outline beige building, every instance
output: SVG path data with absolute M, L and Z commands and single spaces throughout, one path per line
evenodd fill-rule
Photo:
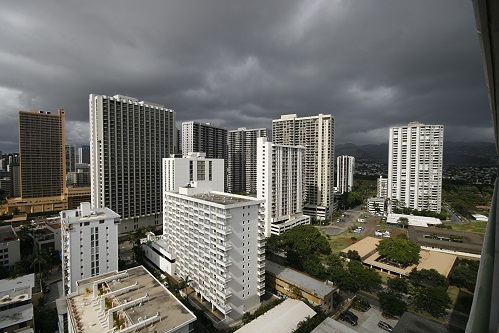
M 21 174 L 21 197 L 26 198 L 34 198 L 62 196 L 65 188 L 65 167 L 66 163 L 65 146 L 65 110 L 59 109 L 57 113 L 36 110 L 26 111 L 19 111 L 19 143 Z

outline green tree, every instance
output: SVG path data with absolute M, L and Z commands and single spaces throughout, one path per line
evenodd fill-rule
M 147 229 L 142 227 L 137 229 L 136 229 L 128 233 L 128 241 L 132 246 L 132 252 L 134 260 L 137 261 L 141 259 L 142 255 L 142 251 L 141 247 L 140 240 L 146 237 L 146 235 Z
M 420 287 L 415 290 L 414 299 L 414 305 L 418 310 L 427 312 L 433 316 L 440 317 L 444 314 L 446 309 L 450 306 L 451 300 L 445 289 L 438 287 Z
M 350 261 L 348 264 L 348 270 L 350 277 L 356 281 L 360 289 L 368 291 L 378 290 L 381 286 L 381 281 L 382 283 L 381 277 L 378 272 L 372 269 L 364 267 L 362 263 L 358 261 Z
M 388 238 L 380 241 L 378 247 L 378 251 L 381 256 L 387 258 L 388 260 L 397 262 L 404 266 L 408 266 L 412 264 L 417 264 L 420 258 L 419 254 L 420 250 L 420 246 L 413 242 L 406 240 L 398 238 Z
M 409 224 L 409 219 L 405 217 L 401 217 L 399 218 L 400 224 L 403 228 L 407 228 L 407 227 Z
M 448 280 L 434 269 L 426 269 L 418 270 L 414 268 L 409 275 L 409 279 L 411 283 L 415 286 L 424 287 L 438 287 L 442 288 L 447 289 L 448 285 Z
M 451 272 L 449 278 L 451 284 L 460 288 L 465 288 L 473 292 L 475 288 L 476 284 L 477 277 L 479 265 L 479 261 L 473 260 L 461 259 Z
M 407 294 L 408 292 L 408 284 L 406 279 L 404 278 L 391 278 L 393 279 L 388 279 L 387 284 L 388 287 L 391 291 L 399 293 Z
M 327 240 L 314 226 L 308 225 L 301 225 L 303 226 L 298 226 L 285 233 L 280 236 L 282 241 L 283 248 L 289 250 L 293 250 L 303 255 L 314 254 L 331 254 L 331 249 Z
M 38 272 L 38 278 L 41 279 L 43 274 L 42 275 L 42 270 L 46 269 L 47 258 L 46 253 L 45 253 L 41 251 L 34 251 L 29 257 L 29 261 L 31 262 L 30 267 L 31 267 L 36 271 L 34 272 Z
M 346 255 L 347 258 L 351 260 L 354 260 L 361 261 L 361 258 L 358 252 L 359 251 L 353 250 L 349 250 Z
M 400 317 L 407 309 L 407 304 L 403 300 L 401 295 L 392 291 L 387 292 L 382 292 L 378 294 L 380 305 L 382 312 L 386 314 L 391 316 L 395 316 Z

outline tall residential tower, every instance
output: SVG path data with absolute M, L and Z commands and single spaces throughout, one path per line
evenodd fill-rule
M 284 115 L 279 119 L 273 120 L 272 135 L 273 139 L 273 143 L 294 146 L 301 145 L 305 147 L 303 174 L 304 182 L 304 189 L 305 193 L 304 198 L 305 205 L 304 210 L 304 214 L 322 219 L 329 217 L 333 212 L 334 182 L 333 184 L 334 174 L 335 121 L 333 116 L 321 114 L 317 116 L 299 117 L 295 114 Z
M 162 158 L 168 157 L 174 150 L 175 112 L 161 105 L 143 101 L 128 96 L 116 95 L 112 97 L 92 94 L 89 99 L 91 146 L 91 195 L 93 208 L 109 208 L 121 216 L 120 235 L 140 227 L 151 225 L 161 226 L 162 217 Z
M 417 122 L 411 122 L 407 126 L 395 127 L 390 128 L 388 172 L 388 196 L 393 207 L 405 207 L 418 210 L 425 210 L 437 212 L 441 211 L 442 170 L 443 158 L 443 141 L 444 127 L 440 125 L 427 125 Z
M 65 179 L 66 156 L 65 151 L 65 110 L 59 109 L 57 113 L 36 110 L 26 111 L 19 111 L 19 139 L 21 182 L 21 197 L 26 198 L 51 197 L 62 196 L 66 188 Z
M 337 157 L 337 162 L 336 166 L 337 170 L 336 181 L 337 192 L 340 193 L 351 192 L 353 185 L 353 178 L 355 163 L 355 157 L 351 156 L 342 155 Z
M 227 173 L 227 190 L 232 193 L 241 193 L 239 192 L 254 193 L 257 191 L 257 139 L 261 137 L 270 138 L 270 130 L 265 128 L 254 129 L 238 128 L 240 129 L 228 131 L 228 150 Z

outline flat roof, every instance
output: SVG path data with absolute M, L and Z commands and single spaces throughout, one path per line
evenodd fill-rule
M 327 317 L 324 321 L 315 328 L 311 333 L 356 333 L 356 331 L 350 327 L 347 326 L 329 317 Z
M 314 293 L 323 297 L 328 295 L 338 289 L 336 286 L 332 286 L 298 271 L 278 264 L 267 259 L 265 269 L 269 272 L 292 283 L 296 285 L 304 288 Z
M 437 228 L 425 228 L 409 226 L 409 239 L 414 242 L 423 246 L 428 247 L 447 249 L 453 251 L 475 254 L 481 254 L 482 246 L 483 248 L 484 235 L 470 232 L 466 232 Z M 452 239 L 459 240 L 457 241 L 452 241 Z
M 401 217 L 403 218 L 407 218 L 408 220 L 409 225 L 421 226 L 434 225 L 438 225 L 443 223 L 437 218 L 421 216 L 398 214 L 390 213 L 387 217 L 387 223 L 396 224 L 400 223 L 398 222 Z
M 350 250 L 353 251 L 357 251 L 360 257 L 363 258 L 368 255 L 374 250 L 376 249 L 378 244 L 379 244 L 380 240 L 379 238 L 372 237 L 368 236 L 370 237 L 366 237 L 344 249 L 340 252 L 345 253 L 346 253 Z
M 187 325 L 196 320 L 196 316 L 178 300 L 141 265 L 124 271 L 109 273 L 79 281 L 77 294 L 68 295 L 69 315 L 79 323 L 76 332 L 100 333 L 109 331 L 108 322 L 108 313 L 100 310 L 99 304 L 104 302 L 103 298 L 113 299 L 113 308 L 118 308 L 126 322 L 127 328 L 136 327 L 131 331 L 140 332 L 168 332 Z M 100 296 L 93 296 L 94 285 L 105 283 L 107 293 Z M 87 293 L 86 288 L 93 292 Z
M 226 193 L 214 192 L 208 192 L 206 193 L 202 193 L 191 195 L 191 197 L 220 204 L 227 205 L 235 204 L 245 202 L 255 201 L 255 199 L 250 197 L 235 195 Z
M 31 304 L 27 304 L 2 311 L 0 317 L 0 329 L 3 329 L 7 327 L 25 322 L 33 319 L 33 304 L 29 303 Z
M 13 228 L 9 225 L 5 226 L 0 226 L 0 243 L 8 242 L 10 241 L 17 240 L 18 238 Z
M 278 305 L 267 312 L 236 331 L 235 333 L 253 333 L 257 332 L 262 333 L 290 333 L 295 330 L 299 322 L 304 320 L 308 317 L 312 317 L 316 315 L 315 311 L 301 301 L 288 298 Z

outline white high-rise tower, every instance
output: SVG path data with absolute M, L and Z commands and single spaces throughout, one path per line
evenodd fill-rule
M 337 157 L 337 164 L 336 166 L 337 170 L 336 185 L 338 193 L 352 192 L 353 182 L 353 178 L 355 163 L 355 157 L 351 156 L 342 155 Z
M 263 216 L 265 221 L 265 234 L 267 238 L 272 234 L 278 235 L 296 226 L 304 224 L 310 224 L 310 217 L 303 214 L 303 159 L 305 152 L 305 148 L 301 146 L 278 145 L 268 141 L 267 138 L 258 138 L 257 159 L 258 176 L 257 179 L 257 198 L 265 200 L 262 209 Z
M 444 127 L 440 125 L 427 125 L 417 122 L 411 122 L 407 126 L 395 127 L 390 128 L 388 172 L 388 196 L 393 207 L 405 207 L 418 210 L 425 210 L 437 212 L 441 211 L 442 168 L 443 160 L 443 141 Z
M 119 214 L 122 220 L 120 227 L 120 234 L 125 234 L 139 227 L 152 226 L 161 226 L 162 214 L 162 158 L 169 157 L 174 151 L 175 112 L 161 105 L 142 101 L 135 98 L 120 95 L 110 96 L 92 94 L 89 99 L 91 146 L 91 195 L 92 207 L 97 208 L 107 207 Z
M 329 217 L 333 212 L 334 185 L 333 181 L 334 177 L 334 171 L 335 121 L 333 116 L 321 114 L 315 116 L 303 117 L 299 117 L 295 114 L 282 115 L 280 119 L 273 120 L 272 137 L 272 143 L 296 146 L 301 145 L 305 147 L 304 164 L 304 200 L 305 204 L 304 209 L 304 214 L 322 219 Z

